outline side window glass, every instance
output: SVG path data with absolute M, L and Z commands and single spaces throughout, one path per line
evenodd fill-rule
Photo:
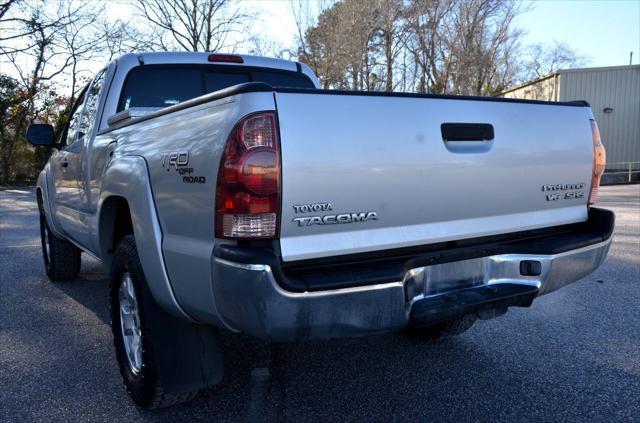
M 76 136 L 78 131 L 78 126 L 83 108 L 85 97 L 86 99 L 86 91 L 81 93 L 81 97 L 77 102 L 72 112 L 68 125 L 66 132 L 66 136 L 64 140 L 64 145 L 67 146 L 71 144 L 76 140 Z
M 105 70 L 102 70 L 94 79 L 92 84 L 86 93 L 85 100 L 84 110 L 79 120 L 77 139 L 89 134 L 93 128 L 95 121 L 100 96 L 99 95 L 104 82 Z
M 203 95 L 202 74 L 198 68 L 160 68 L 154 65 L 144 66 L 134 68 L 129 73 L 125 82 L 117 111 L 119 112 L 134 107 L 154 107 L 163 108 Z

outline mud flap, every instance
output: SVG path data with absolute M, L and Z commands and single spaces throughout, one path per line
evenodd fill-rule
M 150 326 L 158 373 L 158 379 L 166 391 L 172 391 L 176 393 L 195 391 L 213 386 L 221 381 L 223 374 L 223 354 L 218 338 L 216 328 L 209 326 L 196 324 L 180 320 L 159 309 L 154 307 L 155 315 L 151 317 L 152 322 Z

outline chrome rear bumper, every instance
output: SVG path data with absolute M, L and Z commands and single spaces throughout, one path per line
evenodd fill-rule
M 444 289 L 453 285 L 473 293 L 483 293 L 485 306 L 491 299 L 491 292 L 498 292 L 500 285 L 528 287 L 533 296 L 546 294 L 586 276 L 602 264 L 609 250 L 611 237 L 604 241 L 573 250 L 551 255 L 531 254 L 503 254 L 416 268 L 406 272 L 403 280 L 382 284 L 312 292 L 289 292 L 279 286 L 269 265 L 259 264 L 242 264 L 215 257 L 213 267 L 214 293 L 221 318 L 230 329 L 258 337 L 281 341 L 361 335 L 402 329 L 409 324 L 414 306 L 422 300 L 429 300 L 448 295 L 453 291 Z M 523 262 L 536 263 L 533 268 L 520 269 Z M 523 276 L 523 273 L 537 275 Z

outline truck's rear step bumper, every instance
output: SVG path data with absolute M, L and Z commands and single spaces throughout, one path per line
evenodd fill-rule
M 512 239 L 512 251 L 501 245 L 499 254 L 462 256 L 458 254 L 458 259 L 427 262 L 410 268 L 396 281 L 309 292 L 294 292 L 283 289 L 281 280 L 282 270 L 263 261 L 248 263 L 241 259 L 250 257 L 252 253 L 242 254 L 222 248 L 216 249 L 213 280 L 216 305 L 222 319 L 229 328 L 247 334 L 279 341 L 359 335 L 401 329 L 412 322 L 417 325 L 428 325 L 467 313 L 479 313 L 484 317 L 492 313 L 499 314 L 509 306 L 528 306 L 535 296 L 545 294 L 584 277 L 597 268 L 604 260 L 609 249 L 614 221 L 613 213 L 605 210 L 591 209 L 589 221 L 574 230 L 547 235 L 545 251 L 543 238 L 529 239 L 529 249 Z M 496 246 L 474 246 L 481 251 L 492 251 Z M 569 246 L 559 253 L 558 245 Z M 414 258 L 412 263 L 421 263 Z
M 538 288 L 529 285 L 504 283 L 495 285 L 487 285 L 483 287 L 469 288 L 417 300 L 412 306 L 410 316 L 410 324 L 414 327 L 425 327 L 453 319 L 468 314 L 477 314 L 483 317 L 494 317 L 502 314 L 507 311 L 508 307 L 516 306 L 521 307 L 528 307 L 538 294 Z

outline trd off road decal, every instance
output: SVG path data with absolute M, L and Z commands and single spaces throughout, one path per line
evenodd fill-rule
M 179 152 L 173 152 L 161 153 L 162 166 L 168 172 L 172 170 L 182 177 L 182 183 L 197 183 L 202 184 L 206 183 L 206 178 L 203 176 L 194 176 L 194 167 L 188 167 L 189 161 L 189 151 L 183 151 Z

